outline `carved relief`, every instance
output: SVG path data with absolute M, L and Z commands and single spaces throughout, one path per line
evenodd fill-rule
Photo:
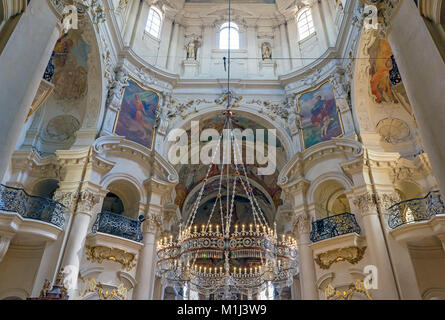
M 134 253 L 130 253 L 120 249 L 113 248 L 102 246 L 93 246 L 95 247 L 86 246 L 86 250 L 85 255 L 86 253 L 87 260 L 94 262 L 102 263 L 104 259 L 120 263 L 125 270 L 130 271 L 136 266 L 135 261 L 136 261 Z
M 294 225 L 294 229 L 296 233 L 301 234 L 309 233 L 311 230 L 311 219 L 309 215 L 307 215 L 303 214 L 296 217 L 296 220 Z
M 373 196 L 369 193 L 366 193 L 359 196 L 353 200 L 353 203 L 356 207 L 361 215 L 365 215 L 372 214 L 375 212 L 371 212 L 375 209 L 376 203 L 376 201 Z
M 376 129 L 385 142 L 392 144 L 397 144 L 408 140 L 410 136 L 410 129 L 408 125 L 403 121 L 399 119 L 389 117 L 382 120 L 377 124 Z
M 77 211 L 80 212 L 90 213 L 94 207 L 96 205 L 99 203 L 99 199 L 96 195 L 89 191 L 85 191 L 81 192 L 80 197 L 78 204 Z
M 363 258 L 366 248 L 366 247 L 359 248 L 355 246 L 351 246 L 353 247 L 342 248 L 331 250 L 318 254 L 316 258 L 314 259 L 321 269 L 330 269 L 331 265 L 337 262 L 346 261 L 352 264 L 356 264 Z

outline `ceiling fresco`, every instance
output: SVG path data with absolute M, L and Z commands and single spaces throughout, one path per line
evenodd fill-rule
M 197 192 L 184 206 L 184 202 L 191 191 L 203 181 L 209 168 L 209 165 L 198 164 L 190 165 L 179 165 L 177 169 L 179 176 L 179 182 L 176 188 L 176 198 L 175 203 L 187 213 L 191 208 L 191 204 L 196 200 Z M 255 161 L 255 164 L 245 164 L 246 171 L 248 178 L 254 181 L 264 189 L 272 200 L 275 208 L 282 203 L 281 196 L 281 188 L 277 185 L 278 173 L 279 168 L 271 175 L 257 175 L 257 168 L 262 166 Z M 267 147 L 269 144 L 267 130 L 265 127 L 251 119 L 244 117 L 232 117 L 234 129 L 239 129 L 242 131 L 246 129 L 253 129 L 251 130 L 261 129 L 265 129 L 264 141 Z M 225 128 L 225 115 L 218 115 L 200 121 L 200 133 L 206 129 L 214 129 L 220 132 Z M 219 176 L 224 166 L 217 164 L 213 164 L 209 173 L 208 178 Z M 277 153 L 277 158 L 282 157 L 285 153 L 284 147 L 278 138 L 276 139 Z M 206 186 L 204 194 L 208 194 L 217 189 L 219 180 L 217 178 L 214 183 Z M 258 189 L 258 195 L 264 197 L 264 203 L 271 203 Z M 246 146 L 244 143 L 241 147 L 243 156 L 246 154 Z M 235 175 L 235 167 L 231 166 L 231 176 Z M 188 130 L 189 144 L 190 142 L 191 130 Z M 243 193 L 241 188 L 239 192 Z

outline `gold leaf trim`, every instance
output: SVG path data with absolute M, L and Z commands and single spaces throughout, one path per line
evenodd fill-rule
M 129 271 L 136 266 L 135 261 L 135 254 L 124 251 L 124 250 L 102 246 L 93 246 L 95 247 L 86 246 L 86 254 L 87 260 L 94 262 L 102 263 L 104 259 L 120 263 L 125 270 Z
M 324 293 L 326 300 L 328 300 L 334 297 L 335 297 L 340 300 L 351 300 L 355 292 L 364 294 L 369 300 L 373 300 L 363 281 L 359 280 L 358 279 L 355 283 L 351 283 L 348 288 L 347 290 L 340 290 L 336 288 L 333 287 L 332 284 L 329 284 L 324 291 Z
M 337 262 L 346 261 L 352 264 L 357 264 L 363 257 L 367 246 L 361 248 L 354 246 L 345 248 L 341 248 L 332 250 L 318 254 L 316 258 L 314 259 L 321 269 L 329 269 L 331 265 Z

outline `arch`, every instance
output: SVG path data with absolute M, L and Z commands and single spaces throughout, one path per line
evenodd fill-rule
M 39 180 L 33 185 L 31 194 L 34 195 L 39 196 L 52 199 L 55 192 L 59 186 L 59 180 L 50 178 L 48 179 L 43 179 Z
M 397 192 L 399 196 L 401 201 L 405 200 L 424 197 L 426 193 L 424 192 L 423 191 L 421 186 L 417 183 L 413 181 L 409 180 L 402 180 L 396 182 L 395 185 L 396 192 Z
M 286 162 L 288 161 L 292 155 L 296 153 L 295 145 L 288 133 L 283 127 L 278 125 L 271 120 L 266 115 L 258 113 L 258 110 L 252 110 L 247 107 L 241 106 L 234 111 L 234 117 L 239 116 L 249 118 L 265 128 L 269 128 L 276 129 L 276 135 L 284 149 Z M 209 107 L 204 110 L 201 110 L 191 115 L 185 119 L 181 119 L 179 122 L 175 123 L 175 128 L 186 130 L 190 130 L 192 121 L 198 121 L 211 118 L 222 113 L 226 108 L 222 106 L 216 106 L 212 107 Z M 172 145 L 172 142 L 167 142 L 168 134 L 165 141 L 170 146 Z
M 133 218 L 137 218 L 139 214 L 139 209 L 140 203 L 146 203 L 146 198 L 144 189 L 135 178 L 127 174 L 119 173 L 121 174 L 114 174 L 106 176 L 102 181 L 101 184 L 105 189 L 114 194 L 122 201 L 124 209 L 123 214 L 126 216 Z
M 162 13 L 159 9 L 154 6 L 151 6 L 149 10 L 145 28 L 145 32 L 146 32 L 157 39 L 161 38 L 160 37 L 162 25 Z
M 221 25 L 221 26 L 219 30 L 219 49 L 232 49 L 236 50 L 240 48 L 239 35 L 239 28 L 237 24 L 233 22 L 226 22 Z
M 315 28 L 311 11 L 310 7 L 306 7 L 299 12 L 297 16 L 297 25 L 299 37 L 300 42 L 301 41 L 311 36 L 311 35 L 315 33 Z
M 342 185 L 346 192 L 350 191 L 353 186 L 353 184 L 351 180 L 346 176 L 340 173 L 336 172 L 328 172 L 318 177 L 312 181 L 310 186 L 307 192 L 307 199 L 308 203 L 313 203 L 314 201 L 314 194 L 317 189 L 319 189 L 320 185 L 325 182 L 331 181 L 335 181 L 340 184 Z
M 30 293 L 23 289 L 19 288 L 10 288 L 0 291 L 0 300 L 26 300 L 30 295 Z
M 308 203 L 315 205 L 315 219 L 320 219 L 329 216 L 351 211 L 349 201 L 345 193 L 350 190 L 352 185 L 345 176 L 335 173 L 327 173 L 317 178 L 311 185 L 308 191 Z
M 422 297 L 423 300 L 445 300 L 445 289 L 441 288 L 431 288 L 427 289 L 423 292 Z
M 102 206 L 102 212 L 110 212 L 118 214 L 123 214 L 125 210 L 125 208 L 123 202 L 120 197 L 115 194 L 111 192 L 109 192 L 105 197 Z

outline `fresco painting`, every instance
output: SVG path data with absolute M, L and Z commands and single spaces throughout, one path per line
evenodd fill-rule
M 90 48 L 88 44 L 82 39 L 82 30 L 72 30 L 67 34 L 63 35 L 57 42 L 54 48 L 53 56 L 54 72 L 53 82 L 55 87 L 55 91 L 59 98 L 71 100 L 80 98 L 86 94 L 87 90 L 88 66 L 88 55 Z
M 343 128 L 340 116 L 338 112 L 333 89 L 331 82 L 326 82 L 316 89 L 302 94 L 298 100 L 299 111 L 301 115 L 303 132 L 303 142 L 304 148 L 308 148 L 321 142 L 330 140 L 333 138 L 343 136 Z
M 393 86 L 398 84 L 402 81 L 394 58 L 392 50 L 388 41 L 386 40 L 376 40 L 373 45 L 369 48 L 370 62 L 370 69 L 369 73 L 371 78 L 370 82 L 372 95 L 375 97 L 375 101 L 379 104 L 386 102 L 391 103 L 399 103 L 399 101 L 394 93 Z
M 134 81 L 130 79 L 129 85 L 125 90 L 120 112 L 118 118 L 115 129 L 115 133 L 137 143 L 141 144 L 149 149 L 152 149 L 155 135 L 154 125 L 155 126 L 156 113 L 159 103 L 159 95 L 151 90 L 147 90 L 141 87 Z

